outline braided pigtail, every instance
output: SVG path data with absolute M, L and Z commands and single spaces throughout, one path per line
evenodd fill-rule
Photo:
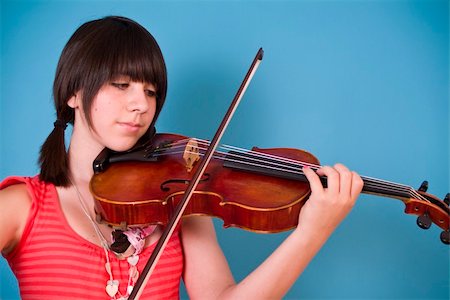
M 68 157 L 65 145 L 65 130 L 67 126 L 67 122 L 60 118 L 58 118 L 54 123 L 54 128 L 41 147 L 39 159 L 39 163 L 41 168 L 41 171 L 39 176 L 41 180 L 52 183 L 57 186 L 68 186 L 70 182 L 68 172 L 69 168 L 68 163 Z

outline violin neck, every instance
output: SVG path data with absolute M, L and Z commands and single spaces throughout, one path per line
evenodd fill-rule
M 241 152 L 240 159 L 224 160 L 224 167 L 265 175 L 292 180 L 296 180 L 306 182 L 307 179 L 301 170 L 301 166 L 294 163 L 290 166 L 291 163 L 284 163 L 286 168 L 273 168 L 271 164 L 254 164 L 248 163 L 247 158 Z M 383 180 L 379 179 L 362 176 L 364 184 L 362 192 L 368 194 L 373 194 L 385 197 L 400 199 L 414 198 L 414 189 L 408 186 Z M 319 176 L 323 186 L 327 188 L 327 178 L 323 176 Z M 321 166 L 315 166 L 310 169 L 317 170 Z
M 401 199 L 406 199 L 414 197 L 414 191 L 411 187 L 404 185 L 383 180 L 362 176 L 364 184 L 362 192 L 368 194 L 373 194 L 385 197 Z

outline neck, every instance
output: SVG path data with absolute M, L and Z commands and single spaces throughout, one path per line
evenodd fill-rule
M 86 139 L 85 137 L 91 135 L 81 134 L 75 126 L 73 132 L 68 152 L 69 160 L 70 174 L 71 178 L 80 188 L 85 189 L 88 185 L 90 180 L 93 175 L 93 169 L 92 164 L 95 158 L 100 152 L 104 148 L 98 142 L 92 139 Z

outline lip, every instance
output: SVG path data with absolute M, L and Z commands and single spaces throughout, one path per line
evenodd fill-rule
M 130 122 L 118 122 L 118 124 L 120 127 L 125 129 L 126 131 L 133 132 L 139 131 L 139 130 L 144 126 L 138 123 Z

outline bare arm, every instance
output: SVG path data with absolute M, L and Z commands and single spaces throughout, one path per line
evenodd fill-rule
M 182 237 L 185 259 L 185 265 L 184 280 L 187 291 L 191 299 L 218 299 L 221 293 L 228 288 L 235 285 L 235 282 L 232 275 L 225 257 L 217 241 L 214 227 L 211 218 L 205 217 L 190 217 L 183 221 L 182 233 Z
M 299 226 L 261 265 L 238 284 L 235 284 L 228 266 L 222 252 L 217 243 L 212 225 L 206 222 L 202 224 L 196 220 L 189 220 L 198 226 L 207 229 L 197 230 L 194 225 L 183 229 L 183 240 L 186 257 L 185 283 L 189 294 L 192 299 L 216 299 L 220 298 L 233 299 L 271 299 L 282 298 L 286 293 L 339 224 L 352 208 L 362 188 L 363 183 L 359 176 L 342 165 L 337 165 L 333 168 L 324 166 L 318 173 L 328 177 L 328 189 L 323 188 L 317 175 L 309 169 L 304 170 L 311 184 L 311 196 L 302 209 L 299 218 Z
M 6 188 L 0 191 L 0 250 L 6 254 L 13 250 L 16 245 L 18 244 L 22 235 L 31 205 L 31 200 L 26 188 L 25 184 L 17 184 Z

